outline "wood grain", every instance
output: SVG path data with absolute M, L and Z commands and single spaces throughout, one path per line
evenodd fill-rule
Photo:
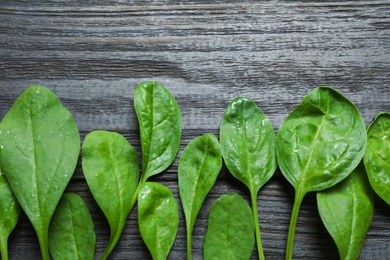
M 308 92 L 318 85 L 334 86 L 357 105 L 367 125 L 378 111 L 390 111 L 390 3 L 386 1 L 240 1 L 234 0 L 218 1 L 179 1 L 173 0 L 151 1 L 135 0 L 79 1 L 73 0 L 21 1 L 1 1 L 0 7 L 0 118 L 4 116 L 20 93 L 31 84 L 41 84 L 53 90 L 63 103 L 73 114 L 83 140 L 88 132 L 99 129 L 116 131 L 122 134 L 140 151 L 138 127 L 133 105 L 133 93 L 136 85 L 147 80 L 156 80 L 168 88 L 176 98 L 183 115 L 183 135 L 179 155 L 190 140 L 206 132 L 218 134 L 220 121 L 227 104 L 236 96 L 246 96 L 252 98 L 269 118 L 276 131 L 283 120 Z M 283 259 L 293 196 L 293 190 L 278 170 L 260 192 L 258 202 L 263 243 L 266 259 Z M 319 219 L 314 194 L 309 194 L 303 203 L 297 228 L 294 255 L 296 259 L 338 259 L 337 249 Z M 390 207 L 376 196 L 375 215 L 361 254 L 361 259 L 390 259 Z M 193 237 L 193 259 L 202 259 L 202 247 L 209 208 L 215 199 L 228 192 L 237 192 L 249 202 L 248 191 L 232 177 L 224 166 L 216 184 L 207 198 L 195 226 Z M 80 160 L 68 189 L 81 195 L 91 211 L 97 235 L 97 257 L 103 252 L 109 236 L 108 224 L 92 198 L 82 173 Z M 22 214 L 20 222 L 10 238 L 10 259 L 40 259 L 38 241 L 26 216 Z M 110 259 L 150 259 L 149 254 L 139 235 L 135 208 L 129 218 L 121 239 Z M 183 213 L 180 208 L 180 229 L 169 259 L 186 259 L 185 230 Z M 165 173 L 153 178 L 171 188 L 179 202 L 177 183 L 177 158 Z M 257 259 L 255 251 L 252 258 Z

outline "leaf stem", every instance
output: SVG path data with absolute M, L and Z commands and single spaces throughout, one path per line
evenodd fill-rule
M 257 192 L 252 192 L 251 190 L 251 202 L 253 218 L 255 230 L 255 234 L 257 245 L 258 256 L 259 260 L 264 260 L 265 258 L 262 246 L 262 242 L 260 232 L 260 226 L 258 217 L 257 198 Z
M 116 230 L 110 235 L 110 239 L 107 246 L 105 250 L 100 258 L 100 260 L 106 260 L 111 253 L 115 247 L 121 236 L 123 230 L 126 223 L 127 218 L 123 219 L 121 219 L 119 224 Z M 138 199 L 138 195 L 139 189 L 142 184 L 140 180 L 137 187 L 133 198 L 131 202 L 130 209 L 126 216 L 128 216 L 134 207 L 134 206 Z
M 42 258 L 44 260 L 50 260 L 50 257 L 48 243 L 48 227 L 46 230 L 38 231 L 37 234 L 40 247 Z
M 293 255 L 294 239 L 295 233 L 300 207 L 302 203 L 305 194 L 300 188 L 295 194 L 294 202 L 291 216 L 289 229 L 287 242 L 286 255 L 285 259 L 287 260 L 291 260 Z
M 187 228 L 186 226 L 187 232 L 186 230 L 187 236 L 187 260 L 192 260 L 192 229 L 190 225 L 191 224 L 187 224 Z
M 0 240 L 0 244 L 1 258 L 2 260 L 6 260 L 10 259 L 8 257 L 8 238 L 6 237 L 1 237 Z
M 110 239 L 107 246 L 102 255 L 99 259 L 103 260 L 107 259 L 115 247 L 121 235 L 123 228 L 125 224 L 125 221 L 120 220 L 120 222 L 118 225 L 118 226 L 115 231 L 111 232 Z

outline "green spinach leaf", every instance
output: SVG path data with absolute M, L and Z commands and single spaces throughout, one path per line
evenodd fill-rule
M 215 182 L 222 166 L 222 159 L 220 150 L 220 146 L 216 137 L 211 134 L 205 134 L 192 140 L 185 148 L 179 160 L 178 171 L 178 182 L 180 197 L 185 217 L 187 237 L 187 258 L 192 260 L 192 231 L 198 214 L 205 199 Z
M 260 227 L 258 219 L 257 200 L 257 195 L 260 189 L 273 175 L 277 167 L 275 150 L 276 144 L 276 136 L 273 128 L 270 122 L 263 113 L 251 99 L 240 97 L 233 100 L 226 109 L 221 123 L 220 132 L 221 151 L 225 164 L 233 176 L 245 184 L 249 189 L 251 196 L 252 211 L 255 228 L 258 252 L 259 259 L 264 259 L 260 233 Z
M 163 86 L 156 82 L 145 82 L 138 85 L 134 93 L 134 105 L 139 123 L 142 154 L 142 172 L 141 183 L 145 182 L 150 177 L 160 173 L 166 169 L 173 161 L 178 151 L 180 145 L 182 124 L 182 119 L 181 112 L 176 101 L 170 92 Z
M 105 260 L 113 250 L 119 239 L 125 224 L 127 218 L 135 203 L 134 196 L 135 196 L 139 178 L 139 169 L 138 156 L 136 151 L 124 137 L 118 133 L 105 131 L 93 131 L 86 136 L 83 145 L 83 151 L 82 166 L 87 183 L 95 200 L 105 215 L 109 223 L 111 232 L 110 236 L 110 240 L 101 258 Z
M 166 259 L 175 240 L 179 223 L 178 205 L 171 191 L 166 187 L 158 183 L 152 182 L 147 182 L 141 185 L 138 195 L 138 221 L 141 235 L 154 260 L 162 259 Z
M 366 152 L 364 156 L 364 161 L 370 183 L 375 192 L 388 204 L 390 205 L 390 113 L 381 112 L 377 114 L 368 128 L 367 133 L 368 139 Z
M 217 260 L 223 259 L 227 260 L 234 259 L 250 259 L 254 245 L 254 225 L 251 208 L 248 205 L 238 194 L 233 193 L 224 195 L 215 201 L 211 207 L 207 226 L 207 230 L 204 241 L 204 260 L 214 259 Z
M 1 259 L 6 260 L 8 259 L 8 239 L 10 234 L 15 227 L 18 221 L 20 213 L 20 206 L 9 185 L 4 174 L 2 173 L 0 168 L 0 241 Z
M 349 260 L 358 259 L 365 239 L 366 234 L 370 226 L 374 210 L 374 202 L 373 193 L 366 174 L 363 164 L 360 164 L 345 180 L 330 188 L 317 193 L 317 203 L 320 216 L 326 228 L 334 240 L 338 248 L 341 259 Z
M 83 200 L 79 195 L 72 193 L 64 193 L 59 203 L 51 221 L 49 231 L 49 248 L 51 256 L 55 259 L 66 259 L 93 260 L 95 251 L 96 238 L 94 230 L 94 224 L 88 209 Z
M 15 195 L 21 206 L 31 222 L 38 236 L 43 259 L 49 259 L 48 242 L 48 232 L 50 221 L 57 205 L 75 169 L 80 149 L 80 139 L 78 130 L 70 112 L 62 106 L 60 102 L 53 92 L 41 86 L 32 86 L 23 92 L 3 119 L 0 125 L 0 164 Z
M 291 217 L 286 254 L 286 259 L 292 259 L 293 245 L 296 225 L 299 209 L 303 199 L 307 192 L 323 190 L 332 186 L 346 178 L 359 163 L 365 152 L 367 138 L 364 121 L 356 107 L 345 97 L 333 88 L 327 87 L 318 87 L 307 95 L 301 103 L 282 123 L 277 134 L 277 159 L 282 173 L 295 189 L 295 199 Z

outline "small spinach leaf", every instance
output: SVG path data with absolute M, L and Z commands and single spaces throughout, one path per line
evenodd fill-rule
M 138 197 L 138 222 L 141 235 L 151 254 L 154 259 L 166 259 L 175 240 L 179 223 L 178 205 L 171 191 L 166 187 L 158 183 L 152 182 L 146 182 L 140 186 Z
M 31 222 L 37 234 L 43 259 L 49 259 L 48 242 L 48 232 L 50 221 L 57 205 L 67 185 L 73 174 L 78 159 L 80 148 L 80 139 L 78 130 L 70 112 L 62 106 L 60 102 L 53 92 L 41 86 L 32 86 L 23 92 L 18 98 L 10 110 L 5 116 L 0 125 L 0 163 L 10 185 L 21 206 Z
M 113 250 L 119 239 L 125 224 L 128 215 L 132 209 L 135 203 L 134 197 L 136 194 L 139 176 L 139 171 L 138 156 L 133 146 L 121 135 L 115 132 L 101 131 L 93 131 L 86 136 L 84 141 L 82 153 L 83 155 L 82 162 L 82 166 L 87 183 L 95 200 L 105 215 L 109 223 L 111 232 L 110 236 L 110 240 L 101 258 L 105 260 Z
M 220 146 L 216 137 L 211 134 L 205 134 L 192 140 L 185 148 L 179 160 L 178 171 L 178 182 L 180 197 L 185 217 L 187 237 L 187 258 L 192 260 L 192 232 L 196 219 L 204 200 L 216 181 L 217 177 L 222 166 L 222 159 L 220 150 Z
M 217 260 L 223 259 L 227 260 L 232 259 L 250 259 L 254 245 L 254 225 L 251 208 L 248 205 L 238 194 L 233 193 L 224 195 L 215 201 L 211 207 L 207 226 L 207 230 L 204 241 L 204 260 L 214 259 Z
M 9 185 L 6 179 L 4 174 L 2 173 L 0 168 L 0 241 L 1 259 L 5 260 L 8 259 L 8 239 L 10 234 L 15 227 L 18 221 L 20 213 L 20 206 Z
M 239 97 L 233 100 L 226 109 L 221 123 L 220 132 L 221 152 L 225 163 L 231 174 L 246 185 L 249 189 L 251 196 L 252 211 L 255 228 L 258 252 L 259 259 L 264 259 L 264 255 L 262 247 L 258 217 L 257 202 L 257 195 L 260 189 L 273 175 L 277 167 L 275 150 L 276 142 L 276 136 L 273 128 L 270 122 L 263 113 L 251 99 Z
M 299 209 L 303 199 L 307 192 L 323 190 L 336 184 L 348 176 L 359 163 L 365 152 L 367 138 L 364 121 L 356 107 L 345 97 L 333 88 L 327 87 L 318 87 L 307 95 L 302 102 L 282 123 L 277 134 L 277 157 L 280 169 L 285 177 L 295 189 L 295 198 L 292 212 L 286 252 L 286 259 L 292 258 L 294 236 Z
M 338 248 L 341 259 L 358 259 L 362 247 L 365 239 L 366 234 L 370 226 L 374 210 L 374 202 L 373 193 L 366 174 L 363 164 L 360 164 L 345 180 L 330 188 L 317 193 L 317 203 L 320 216 L 326 228 L 334 240 Z
M 145 182 L 148 178 L 165 170 L 173 161 L 178 151 L 180 145 L 181 135 L 182 119 L 181 112 L 176 101 L 170 92 L 163 86 L 156 82 L 145 82 L 138 85 L 134 93 L 134 105 L 139 123 L 142 154 L 142 172 L 141 183 Z
M 388 204 L 390 205 L 390 113 L 383 112 L 377 114 L 368 128 L 367 133 L 368 136 L 366 152 L 364 156 L 364 161 L 370 183 L 375 192 Z
M 95 246 L 96 242 L 96 238 L 94 230 L 94 224 L 88 209 L 83 200 L 79 195 L 72 193 L 64 193 L 59 203 L 51 221 L 49 231 L 49 248 L 51 256 L 55 259 L 75 259 L 83 260 L 94 259 Z

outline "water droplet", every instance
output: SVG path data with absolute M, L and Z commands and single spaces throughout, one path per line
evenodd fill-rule
M 40 94 L 40 89 L 37 89 L 36 92 L 36 94 Z
M 300 151 L 298 149 L 294 149 L 294 153 L 298 153 Z
M 11 132 L 8 131 L 5 133 L 9 134 Z
M 387 137 L 387 135 L 385 135 L 382 137 L 382 141 L 384 141 Z

